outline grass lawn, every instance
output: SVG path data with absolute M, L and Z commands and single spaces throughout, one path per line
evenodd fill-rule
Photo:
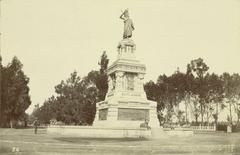
M 107 154 L 136 154 L 140 155 L 153 154 L 199 154 L 197 155 L 206 154 L 217 154 L 222 154 L 227 155 L 229 154 L 240 153 L 240 133 L 233 133 L 229 134 L 225 133 L 219 133 L 197 134 L 191 136 L 183 137 L 172 136 L 170 137 L 163 136 L 163 139 L 110 139 L 88 138 L 64 137 L 59 136 L 61 135 L 47 135 L 45 129 L 40 129 L 37 135 L 34 134 L 34 129 L 0 129 L 0 154 L 21 154 L 26 155 L 54 155 L 77 154 L 88 154 L 92 155 Z M 12 150 L 13 146 L 19 148 L 19 153 L 13 153 Z

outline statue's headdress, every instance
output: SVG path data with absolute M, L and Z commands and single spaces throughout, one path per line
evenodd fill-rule
M 125 9 L 125 11 L 123 13 L 125 17 L 129 17 L 129 13 L 128 9 Z

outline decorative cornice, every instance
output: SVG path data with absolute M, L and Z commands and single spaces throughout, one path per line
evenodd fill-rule
M 114 64 L 110 66 L 107 71 L 108 75 L 112 74 L 113 72 L 120 71 L 127 72 L 140 73 L 145 74 L 146 70 L 146 66 L 144 64 L 136 63 L 126 63 L 114 62 L 116 63 L 112 63 Z

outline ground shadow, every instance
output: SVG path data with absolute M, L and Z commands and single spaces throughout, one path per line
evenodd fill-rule
M 95 142 L 100 142 L 98 143 L 102 142 L 106 143 L 119 142 L 129 142 L 133 141 L 131 142 L 144 141 L 149 141 L 149 139 L 143 138 L 87 138 L 83 137 L 85 138 L 77 137 L 57 137 L 53 139 L 60 141 L 75 143 L 80 144 L 87 144 Z

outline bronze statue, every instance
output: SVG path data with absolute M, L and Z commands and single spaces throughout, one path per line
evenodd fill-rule
M 132 37 L 132 31 L 134 30 L 134 26 L 132 21 L 129 17 L 129 13 L 127 8 L 124 12 L 123 11 L 120 17 L 120 19 L 123 19 L 124 21 L 124 28 L 123 39 L 130 38 Z

